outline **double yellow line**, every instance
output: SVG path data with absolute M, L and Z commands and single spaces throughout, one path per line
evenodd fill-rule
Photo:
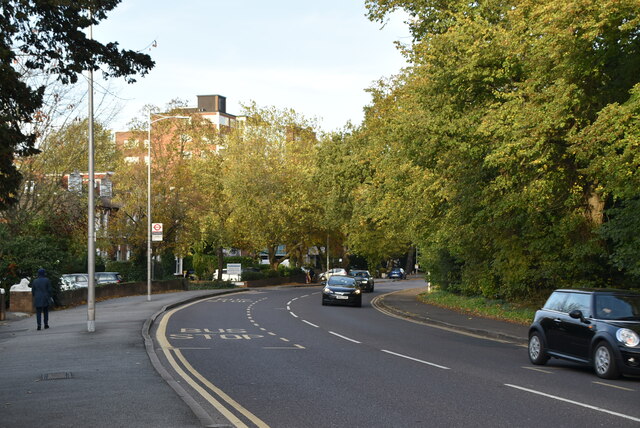
M 237 428 L 248 428 L 248 426 L 221 403 L 221 400 L 248 419 L 259 428 L 269 428 L 268 425 L 237 402 L 203 376 L 188 362 L 179 349 L 173 348 L 166 338 L 166 327 L 171 316 L 176 312 L 199 302 L 193 302 L 191 303 L 171 310 L 163 316 L 158 326 L 156 333 L 156 341 L 160 346 L 168 362 L 172 366 L 176 373 Z M 209 391 L 216 395 L 220 400 L 216 399 Z M 174 357 L 174 353 L 176 358 L 180 361 L 180 365 Z M 204 385 L 208 390 L 202 387 L 200 384 Z

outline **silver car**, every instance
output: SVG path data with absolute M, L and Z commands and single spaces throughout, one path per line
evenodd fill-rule
M 74 273 L 72 274 L 63 274 L 61 277 L 61 290 L 70 290 L 80 288 L 88 288 L 88 274 L 82 273 Z

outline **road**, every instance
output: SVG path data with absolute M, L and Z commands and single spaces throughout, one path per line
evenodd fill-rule
M 320 287 L 278 288 L 251 291 L 202 301 L 167 312 L 156 324 L 153 335 L 162 364 L 180 384 L 198 407 L 208 414 L 222 413 L 229 421 L 229 426 L 294 427 L 446 427 L 640 426 L 640 381 L 627 379 L 602 382 L 588 369 L 556 361 L 544 367 L 534 367 L 528 362 L 526 349 L 518 345 L 461 334 L 388 316 L 371 305 L 372 297 L 400 289 L 423 286 L 424 282 L 409 281 L 377 282 L 375 293 L 365 294 L 362 308 L 321 306 Z

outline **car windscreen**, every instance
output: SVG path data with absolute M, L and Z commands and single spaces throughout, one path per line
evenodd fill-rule
M 368 277 L 370 276 L 368 272 L 364 271 L 354 271 L 356 272 L 351 272 L 351 275 L 357 277 Z
M 597 318 L 609 320 L 619 320 L 640 321 L 640 296 L 634 295 L 595 295 L 595 310 Z
M 356 287 L 355 278 L 336 276 L 331 276 L 328 282 L 329 287 L 330 286 L 343 287 L 350 288 L 354 288 Z

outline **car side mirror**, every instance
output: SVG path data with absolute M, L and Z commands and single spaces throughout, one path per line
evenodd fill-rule
M 589 323 L 584 317 L 582 311 L 578 310 L 574 310 L 570 312 L 569 315 L 571 318 L 578 319 L 584 323 L 589 324 Z
M 327 282 L 326 281 L 322 281 L 320 282 L 321 286 L 324 286 L 322 287 L 326 286 Z

